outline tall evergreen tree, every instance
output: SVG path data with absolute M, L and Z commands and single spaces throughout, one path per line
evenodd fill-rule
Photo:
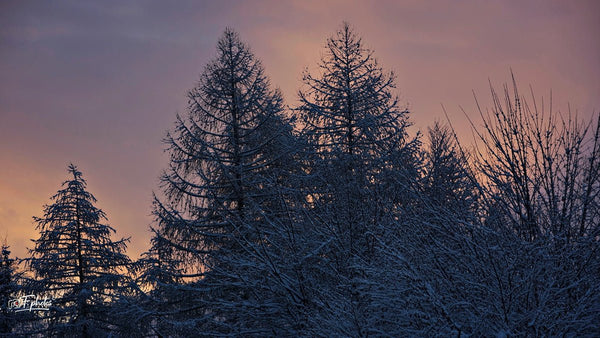
M 473 222 L 477 221 L 477 183 L 468 161 L 468 157 L 456 141 L 451 128 L 436 121 L 428 131 L 428 139 L 421 156 L 423 160 L 420 179 L 420 189 L 415 195 L 418 208 L 393 231 L 389 232 L 383 245 L 382 258 L 379 264 L 383 268 L 373 271 L 384 281 L 385 286 L 379 296 L 388 309 L 384 316 L 387 320 L 385 331 L 394 336 L 410 335 L 425 336 L 433 334 L 450 335 L 460 334 L 466 325 L 462 309 L 456 305 L 468 297 L 469 289 L 464 271 L 467 264 L 472 264 L 472 249 L 470 245 L 476 242 Z
M 10 257 L 9 245 L 3 244 L 0 248 L 0 336 L 8 335 L 12 333 L 13 329 L 16 325 L 17 317 L 13 311 L 8 308 L 9 301 L 15 297 L 20 289 L 20 286 L 17 282 L 18 274 L 15 270 L 15 259 Z
M 178 116 L 174 131 L 168 134 L 166 141 L 171 158 L 170 164 L 161 179 L 165 200 L 154 199 L 154 212 L 157 222 L 152 256 L 184 263 L 174 277 L 183 282 L 169 292 L 173 298 L 184 293 L 186 301 L 179 304 L 179 314 L 169 314 L 167 321 L 185 323 L 174 327 L 192 330 L 201 328 L 204 332 L 248 334 L 273 331 L 271 320 L 276 320 L 274 293 L 270 288 L 272 269 L 269 268 L 273 235 L 278 232 L 279 217 L 288 211 L 285 185 L 291 172 L 295 171 L 292 153 L 294 145 L 290 124 L 284 116 L 282 98 L 279 90 L 272 90 L 261 64 L 233 30 L 227 29 L 217 43 L 217 57 L 206 66 L 196 87 L 188 92 L 189 106 L 185 118 Z
M 373 263 L 375 238 L 382 226 L 398 215 L 398 208 L 407 204 L 410 190 L 414 188 L 417 176 L 416 153 L 418 141 L 407 136 L 407 129 L 410 124 L 407 111 L 399 108 L 397 98 L 393 93 L 395 78 L 393 74 L 384 72 L 375 59 L 372 51 L 364 47 L 362 40 L 348 24 L 344 23 L 341 29 L 332 37 L 327 40 L 326 50 L 319 65 L 321 72 L 317 77 L 308 72 L 304 74 L 305 88 L 299 92 L 300 104 L 298 108 L 303 126 L 302 132 L 308 143 L 308 171 L 312 177 L 312 187 L 308 187 L 313 210 L 322 224 L 321 241 L 327 244 L 329 258 L 333 266 L 331 270 L 323 272 L 323 276 L 328 276 L 331 289 L 324 288 L 322 296 L 330 306 L 323 309 L 328 322 L 317 326 L 339 329 L 331 334 L 358 336 L 368 335 L 370 294 L 364 266 Z
M 190 306 L 189 302 L 194 299 L 189 298 L 191 292 L 185 292 L 181 285 L 185 283 L 186 268 L 185 257 L 179 254 L 177 249 L 160 233 L 160 229 L 153 229 L 154 235 L 151 239 L 150 248 L 147 252 L 143 253 L 141 258 L 133 264 L 133 270 L 137 276 L 137 283 L 144 292 L 140 293 L 133 301 L 136 305 L 127 307 L 131 312 L 129 317 L 134 319 L 127 327 L 127 335 L 133 336 L 137 334 L 142 336 L 153 335 L 163 336 L 170 332 L 176 332 L 173 324 L 180 318 L 183 322 L 186 315 L 184 311 L 180 316 L 177 312 L 181 309 Z
M 436 122 L 428 131 L 428 146 L 423 155 L 424 161 L 422 182 L 424 210 L 431 212 L 449 214 L 470 220 L 475 216 L 477 197 L 477 184 L 472 170 L 468 162 L 468 158 L 454 139 L 453 131 L 447 126 Z
M 34 274 L 31 292 L 49 295 L 54 297 L 51 310 L 43 314 L 40 326 L 45 334 L 65 336 L 91 336 L 106 335 L 113 328 L 110 319 L 112 315 L 111 304 L 121 295 L 127 294 L 128 279 L 124 274 L 131 262 L 125 253 L 127 239 L 113 241 L 110 235 L 115 233 L 115 229 L 103 222 L 108 220 L 103 211 L 94 206 L 96 198 L 86 190 L 86 183 L 77 167 L 72 164 L 67 169 L 72 177 L 63 183 L 63 188 L 52 197 L 53 203 L 44 207 L 44 216 L 34 218 L 41 236 L 34 241 L 35 245 L 28 260 L 28 265 Z

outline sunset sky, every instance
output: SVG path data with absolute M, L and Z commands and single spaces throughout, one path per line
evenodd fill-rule
M 547 99 L 552 91 L 554 109 L 567 112 L 567 107 L 588 119 L 600 110 L 600 1 L 211 1 L 0 1 L 0 238 L 5 238 L 16 256 L 25 257 L 30 238 L 38 238 L 31 216 L 42 216 L 42 208 L 67 177 L 66 167 L 71 162 L 79 166 L 93 194 L 119 236 L 131 238 L 129 253 L 134 259 L 148 247 L 152 191 L 158 191 L 158 177 L 168 163 L 161 140 L 174 121 L 176 113 L 185 111 L 185 92 L 193 86 L 205 64 L 215 55 L 215 44 L 226 26 L 237 30 L 264 65 L 273 85 L 282 88 L 287 104 L 295 106 L 303 69 L 314 70 L 326 40 L 346 20 L 355 28 L 386 70 L 394 70 L 400 103 L 409 107 L 414 125 L 411 132 L 424 131 L 435 119 L 443 120 L 442 104 L 463 139 L 469 141 L 470 131 L 460 106 L 477 122 L 473 90 L 484 107 L 489 107 L 489 81 L 497 87 L 509 80 L 511 68 L 525 93 L 531 84 L 537 96 Z

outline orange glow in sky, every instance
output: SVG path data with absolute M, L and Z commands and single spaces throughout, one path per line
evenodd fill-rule
M 207 61 L 215 54 L 215 43 L 226 26 L 234 28 L 262 61 L 273 85 L 281 88 L 288 104 L 294 107 L 304 68 L 315 71 L 326 40 L 345 20 L 352 24 L 385 69 L 394 71 L 401 104 L 408 106 L 414 123 L 413 134 L 444 118 L 441 105 L 445 106 L 458 133 L 468 142 L 471 134 L 459 106 L 478 122 L 472 90 L 476 92 L 483 106 L 489 106 L 489 80 L 496 85 L 509 81 L 511 68 L 525 93 L 531 83 L 537 95 L 547 97 L 552 89 L 555 110 L 566 110 L 568 104 L 587 119 L 600 110 L 600 2 L 592 1 L 272 1 L 191 2 L 115 1 L 36 2 L 4 1 L 0 4 L 0 239 L 5 237 L 15 255 L 25 258 L 30 238 L 37 238 L 31 216 L 41 216 L 43 207 L 67 177 L 66 168 L 70 161 L 77 165 L 119 237 L 132 237 L 128 252 L 134 259 L 148 247 L 152 191 L 158 191 L 158 178 L 167 161 L 161 140 L 174 121 L 175 113 L 185 110 L 185 94 L 194 84 Z

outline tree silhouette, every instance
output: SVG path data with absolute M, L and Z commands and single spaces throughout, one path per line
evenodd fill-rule
M 125 253 L 127 239 L 112 241 L 111 236 L 116 230 L 102 222 L 107 220 L 104 212 L 94 206 L 96 198 L 86 190 L 86 183 L 77 167 L 72 164 L 67 167 L 71 178 L 63 183 L 63 188 L 52 197 L 53 203 L 44 207 L 44 217 L 34 217 L 40 237 L 34 241 L 35 245 L 30 251 L 32 257 L 27 260 L 28 266 L 35 275 L 29 290 L 38 294 L 49 295 L 54 298 L 51 310 L 47 313 L 42 314 L 41 328 L 45 334 L 73 336 L 93 336 L 107 334 L 113 327 L 109 319 L 112 315 L 111 304 L 122 295 L 127 295 L 128 279 L 125 274 L 130 262 Z
M 327 280 L 322 289 L 321 302 L 329 304 L 329 308 L 322 308 L 324 323 L 316 323 L 315 326 L 332 328 L 331 335 L 363 336 L 369 334 L 371 297 L 371 286 L 363 266 L 374 263 L 375 237 L 400 213 L 398 208 L 409 203 L 410 191 L 415 188 L 417 175 L 416 156 L 418 141 L 407 136 L 408 112 L 399 108 L 396 97 L 392 93 L 395 86 L 393 73 L 385 73 L 374 57 L 373 52 L 365 48 L 361 38 L 346 23 L 327 41 L 325 52 L 319 64 L 320 75 L 304 72 L 304 87 L 299 93 L 300 105 L 297 109 L 302 125 L 302 133 L 308 144 L 306 160 L 308 173 L 313 178 L 307 187 L 312 209 L 321 225 L 321 243 L 326 243 L 325 252 L 330 261 L 322 272 Z
M 227 29 L 219 40 L 217 46 L 217 57 L 206 66 L 196 87 L 188 92 L 189 106 L 185 118 L 178 117 L 175 127 L 165 140 L 170 156 L 170 163 L 161 180 L 166 202 L 155 198 L 154 213 L 157 221 L 152 255 L 180 263 L 176 276 L 184 281 L 170 294 L 177 298 L 177 292 L 187 292 L 186 301 L 178 304 L 184 325 L 177 324 L 179 314 L 168 316 L 174 327 L 201 328 L 207 332 L 222 333 L 272 332 L 268 320 L 274 318 L 272 294 L 262 292 L 269 285 L 265 280 L 270 275 L 267 256 L 273 234 L 280 232 L 278 219 L 287 212 L 287 194 L 282 187 L 294 169 L 292 128 L 283 114 L 282 96 L 278 90 L 272 90 L 261 64 L 233 30 Z

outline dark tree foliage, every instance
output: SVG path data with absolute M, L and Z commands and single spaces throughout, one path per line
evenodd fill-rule
M 188 93 L 189 105 L 186 117 L 178 117 L 174 130 L 165 139 L 171 159 L 170 164 L 161 179 L 165 200 L 155 199 L 154 208 L 156 223 L 152 249 L 147 256 L 155 267 L 163 262 L 170 264 L 167 275 L 145 275 L 147 282 L 159 285 L 160 297 L 171 298 L 167 302 L 181 301 L 180 294 L 186 296 L 170 314 L 163 316 L 158 309 L 156 323 L 177 329 L 199 329 L 217 334 L 257 334 L 261 332 L 272 332 L 273 321 L 279 315 L 274 308 L 278 297 L 270 283 L 272 275 L 269 251 L 281 225 L 278 219 L 289 212 L 286 184 L 289 188 L 289 175 L 296 170 L 291 153 L 295 147 L 290 125 L 283 113 L 282 97 L 278 90 L 272 90 L 261 64 L 234 31 L 227 29 L 217 43 L 217 57 L 206 66 L 196 87 Z M 183 281 L 172 289 L 172 282 L 177 280 Z M 155 325 L 152 330 L 162 330 Z
M 323 265 L 322 275 L 329 279 L 323 289 L 321 302 L 330 305 L 322 308 L 321 319 L 315 319 L 314 325 L 331 328 L 331 334 L 357 336 L 369 334 L 370 308 L 374 304 L 370 294 L 373 286 L 369 281 L 364 267 L 374 263 L 375 237 L 380 235 L 380 228 L 401 215 L 400 208 L 407 208 L 409 192 L 415 188 L 417 175 L 416 154 L 418 141 L 407 136 L 408 112 L 398 107 L 397 98 L 393 95 L 394 75 L 383 71 L 370 50 L 365 48 L 361 39 L 348 24 L 344 23 L 341 29 L 327 41 L 326 49 L 319 66 L 320 74 L 315 76 L 307 72 L 304 76 L 304 89 L 299 92 L 302 133 L 308 144 L 306 160 L 307 170 L 312 180 L 306 187 L 316 221 L 321 224 L 320 235 L 328 262 Z
M 133 265 L 124 253 L 126 240 L 112 241 L 104 213 L 96 207 L 77 168 L 69 166 L 71 176 L 36 220 L 40 234 L 27 262 L 32 275 L 25 292 L 54 295 L 52 311 L 31 315 L 14 327 L 14 314 L 3 307 L 0 316 L 0 333 L 60 336 L 273 336 L 277 337 L 456 336 L 596 336 L 600 329 L 600 117 L 584 124 L 571 113 L 558 113 L 520 95 L 515 80 L 500 95 L 491 87 L 492 109 L 479 111 L 484 126 L 474 128 L 476 143 L 472 149 L 463 147 L 451 127 L 436 122 L 430 127 L 424 144 L 409 135 L 409 111 L 399 108 L 393 73 L 385 72 L 351 27 L 345 23 L 327 42 L 317 73 L 305 72 L 298 106 L 287 115 L 280 92 L 272 89 L 260 62 L 234 31 L 227 29 L 217 43 L 216 57 L 205 67 L 196 86 L 188 94 L 188 108 L 165 138 L 170 163 L 161 178 L 161 193 L 154 197 L 152 237 L 148 251 Z M 18 274 L 6 246 L 0 257 L 0 299 L 3 303 L 19 289 Z
M 54 297 L 51 310 L 40 314 L 38 330 L 48 335 L 73 336 L 95 336 L 108 334 L 113 328 L 115 309 L 110 306 L 120 297 L 128 295 L 129 280 L 126 274 L 130 261 L 125 252 L 127 239 L 112 241 L 111 236 L 116 230 L 103 222 L 107 220 L 103 211 L 94 206 L 96 200 L 93 195 L 86 190 L 86 183 L 77 167 L 71 164 L 68 168 L 71 178 L 63 183 L 63 187 L 51 198 L 53 203 L 44 207 L 44 216 L 34 218 L 41 236 L 34 241 L 35 245 L 30 251 L 31 257 L 27 261 L 29 267 L 34 276 L 27 290 L 32 293 Z
M 15 259 L 10 257 L 9 245 L 3 244 L 0 248 L 0 336 L 10 335 L 17 326 L 17 322 L 19 318 L 8 306 L 10 300 L 16 298 L 21 288 L 17 281 L 21 278 L 20 273 L 16 271 L 16 263 Z
M 477 212 L 478 192 L 478 185 L 467 154 L 465 154 L 456 140 L 452 129 L 448 126 L 436 122 L 428 130 L 428 143 L 423 155 L 423 174 L 421 180 L 421 184 L 425 198 L 424 210 L 435 212 L 450 212 L 458 216 L 473 220 Z
M 489 113 L 481 114 L 484 121 L 483 128 L 474 128 L 478 141 L 473 158 L 465 167 L 461 150 L 449 157 L 434 154 L 451 154 L 448 144 L 435 151 L 443 133 L 441 129 L 434 127 L 425 165 L 422 194 L 415 196 L 426 204 L 415 219 L 405 222 L 398 233 L 390 233 L 384 245 L 386 256 L 379 275 L 394 282 L 389 284 L 388 302 L 395 305 L 387 316 L 395 324 L 386 326 L 385 332 L 399 335 L 552 336 L 591 336 L 598 331 L 600 276 L 598 230 L 598 146 L 600 142 L 598 121 L 587 124 L 577 123 L 575 118 L 543 110 L 544 106 L 529 105 L 519 93 L 513 80 L 513 88 L 505 87 L 502 101 L 492 88 L 493 108 Z M 437 172 L 449 173 L 434 186 L 430 183 Z M 478 174 L 479 180 L 471 179 Z
M 480 109 L 483 126 L 475 131 L 480 144 L 476 161 L 477 171 L 482 175 L 483 207 L 486 211 L 485 224 L 496 231 L 500 245 L 494 249 L 504 256 L 513 256 L 509 261 L 494 256 L 498 286 L 503 292 L 497 296 L 503 305 L 503 319 L 508 331 L 516 334 L 539 335 L 588 335 L 598 330 L 600 295 L 600 258 L 600 118 L 584 123 L 570 112 L 564 113 L 552 111 L 552 107 L 536 101 L 532 91 L 529 103 L 520 93 L 513 75 L 512 86 L 505 85 L 501 95 L 491 88 L 493 108 L 485 113 Z
M 598 206 L 600 183 L 600 132 L 598 122 L 581 123 L 570 111 L 566 114 L 554 112 L 542 102 L 539 107 L 532 92 L 532 100 L 529 104 L 520 93 L 513 76 L 512 88 L 505 86 L 503 94 L 499 95 L 492 87 L 493 109 L 485 113 L 480 108 L 480 114 L 484 124 L 476 133 L 481 144 L 477 162 L 479 171 L 485 178 L 488 201 L 493 201 L 504 211 L 503 226 L 525 240 L 533 241 L 546 235 L 570 242 L 582 237 L 597 236 L 599 230 L 600 214 Z
M 123 333 L 129 336 L 144 336 L 151 335 L 164 336 L 171 332 L 182 332 L 175 329 L 173 323 L 177 318 L 182 320 L 187 314 L 177 315 L 180 310 L 190 306 L 194 299 L 190 299 L 191 293 L 188 288 L 183 289 L 179 287 L 185 283 L 185 258 L 179 258 L 180 255 L 175 254 L 175 248 L 167 242 L 163 236 L 155 229 L 155 234 L 151 240 L 151 246 L 133 266 L 133 271 L 136 275 L 137 282 L 141 290 L 146 291 L 139 294 L 133 299 L 134 305 L 127 303 L 126 308 L 130 318 L 135 319 L 128 324 L 124 325 L 125 329 Z

